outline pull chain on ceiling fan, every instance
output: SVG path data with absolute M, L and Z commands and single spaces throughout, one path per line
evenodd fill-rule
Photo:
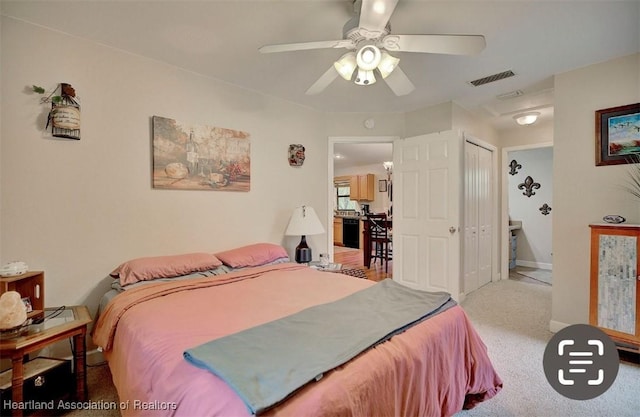
M 376 74 L 380 75 L 395 94 L 399 97 L 410 93 L 416 88 L 398 65 L 400 59 L 391 55 L 388 51 L 397 52 L 429 53 L 463 55 L 474 55 L 480 53 L 486 46 L 484 35 L 448 35 L 438 34 L 400 35 L 390 34 L 389 20 L 399 0 L 354 0 L 354 10 L 356 15 L 343 26 L 343 40 L 306 42 L 263 46 L 258 50 L 262 53 L 272 53 L 314 49 L 341 48 L 352 50 L 341 56 L 305 93 L 311 95 L 320 93 L 339 76 L 358 85 L 370 85 L 376 83 Z

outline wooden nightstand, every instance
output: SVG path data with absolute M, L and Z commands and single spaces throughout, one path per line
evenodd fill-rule
M 59 314 L 54 316 L 57 308 L 47 308 L 33 319 L 37 322 L 37 318 L 45 318 L 41 324 L 30 324 L 16 334 L 8 337 L 0 336 L 0 357 L 12 359 L 12 400 L 14 404 L 23 403 L 24 399 L 23 385 L 24 381 L 24 357 L 30 353 L 42 349 L 51 344 L 64 339 L 73 338 L 73 350 L 75 378 L 75 401 L 86 401 L 87 397 L 86 362 L 86 341 L 87 325 L 92 321 L 87 306 L 67 306 Z M 13 409 L 13 415 L 23 416 L 23 409 Z
M 21 294 L 23 298 L 28 297 L 34 310 L 28 314 L 28 319 L 42 313 L 44 306 L 44 271 L 29 271 L 24 274 L 6 277 L 0 277 L 0 295 L 9 291 L 15 291 Z

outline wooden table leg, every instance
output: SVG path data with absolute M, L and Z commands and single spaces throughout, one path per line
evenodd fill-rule
M 23 382 L 24 374 L 23 359 L 23 355 L 20 351 L 18 354 L 14 354 L 12 358 L 12 400 L 16 408 L 13 408 L 12 413 L 13 416 L 23 416 L 23 411 L 20 406 L 23 402 Z
M 79 401 L 87 401 L 87 386 L 86 363 L 86 344 L 85 340 L 86 334 L 86 328 L 82 333 L 74 336 L 74 368 L 76 375 L 76 399 Z

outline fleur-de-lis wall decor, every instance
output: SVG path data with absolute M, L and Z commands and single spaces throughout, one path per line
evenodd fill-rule
M 548 215 L 552 209 L 551 208 L 547 203 L 544 203 L 542 207 L 539 208 L 539 209 L 543 215 Z
M 516 160 L 512 160 L 509 165 L 510 169 L 509 174 L 511 175 L 515 175 L 517 174 L 517 170 L 522 168 L 523 167 L 519 164 L 518 164 Z
M 524 189 L 523 195 L 524 195 L 530 198 L 533 195 L 535 195 L 534 189 L 538 189 L 542 186 L 538 183 L 534 182 L 534 181 L 531 176 L 527 176 L 524 182 L 518 185 L 518 189 L 522 190 Z

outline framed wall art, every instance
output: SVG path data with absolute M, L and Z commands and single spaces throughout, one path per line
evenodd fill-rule
M 153 187 L 162 189 L 240 191 L 248 192 L 250 188 L 250 136 L 247 132 L 219 127 L 203 125 L 190 125 L 169 118 L 153 116 Z
M 599 110 L 595 111 L 596 157 L 596 166 L 610 165 L 632 163 L 634 157 L 640 155 L 640 103 L 639 103 Z
M 378 180 L 378 191 L 381 192 L 387 192 L 387 180 Z

